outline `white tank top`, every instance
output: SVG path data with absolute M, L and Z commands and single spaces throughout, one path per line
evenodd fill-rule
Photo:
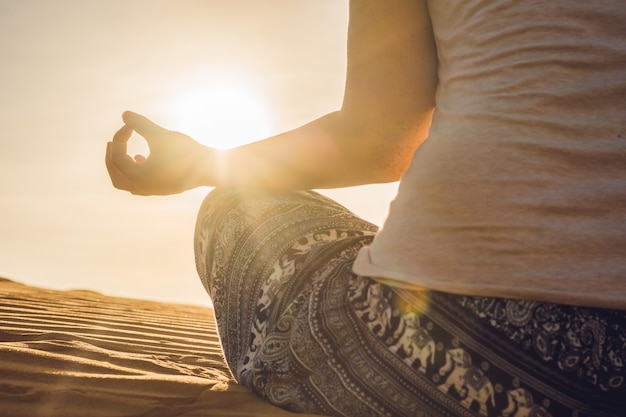
M 544 1 L 432 0 L 429 5 L 439 56 L 439 80 L 437 106 L 428 139 L 422 144 L 401 181 L 398 195 L 392 204 L 388 218 L 371 246 L 362 250 L 353 268 L 357 274 L 374 276 L 395 286 L 425 288 L 462 294 L 522 298 L 561 303 L 626 309 L 626 2 L 619 0 L 584 2 L 560 0 Z

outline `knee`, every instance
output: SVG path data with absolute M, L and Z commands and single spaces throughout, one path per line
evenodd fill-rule
M 268 210 L 275 206 L 278 200 L 274 195 L 253 190 L 244 190 L 228 188 L 216 188 L 209 193 L 201 205 L 196 222 L 194 237 L 194 246 L 196 265 L 199 276 L 207 288 L 210 275 L 215 273 L 222 266 L 228 263 L 232 250 L 243 236 L 251 232 Z
M 223 222 L 224 218 L 238 215 L 245 218 L 247 222 L 254 223 L 256 218 L 265 216 L 267 211 L 272 211 L 272 208 L 279 206 L 292 204 L 303 204 L 307 198 L 316 200 L 321 198 L 316 193 L 310 192 L 289 192 L 275 193 L 252 189 L 222 188 L 216 188 L 207 195 L 200 208 L 197 219 L 196 226 L 196 234 L 200 230 Z
M 216 188 L 210 191 L 203 201 L 198 212 L 197 223 L 208 218 L 214 218 L 214 216 L 220 212 L 225 212 L 238 201 L 235 190 L 224 188 Z
M 209 193 L 204 200 L 199 210 L 196 221 L 194 237 L 194 249 L 196 268 L 199 276 L 206 290 L 211 294 L 209 286 L 210 278 L 215 268 L 215 251 L 221 246 L 219 240 L 227 218 L 236 208 L 238 200 L 232 190 L 216 188 Z

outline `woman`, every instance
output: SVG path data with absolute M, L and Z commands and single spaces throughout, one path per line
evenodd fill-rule
M 201 207 L 196 230 L 196 258 L 199 275 L 213 300 L 225 357 L 236 378 L 275 404 L 296 411 L 345 416 L 395 415 L 456 416 L 616 416 L 622 414 L 626 352 L 626 41 L 626 6 L 619 0 L 591 4 L 565 1 L 406 0 L 375 2 L 353 0 L 350 5 L 347 80 L 342 108 L 295 130 L 221 154 L 180 133 L 167 131 L 135 113 L 124 113 L 124 125 L 108 145 L 106 163 L 114 186 L 138 195 L 176 193 L 201 185 L 217 186 Z M 304 190 L 400 180 L 399 191 L 381 231 L 318 194 Z M 126 142 L 134 130 L 150 143 L 150 157 L 126 155 Z

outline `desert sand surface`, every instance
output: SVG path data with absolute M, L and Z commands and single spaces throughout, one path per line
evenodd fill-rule
M 220 416 L 301 416 L 273 406 L 233 380 L 222 356 L 212 308 L 112 297 L 89 291 L 60 291 L 38 288 L 0 278 L 0 417 L 76 416 L 81 417 L 116 416 L 133 417 Z

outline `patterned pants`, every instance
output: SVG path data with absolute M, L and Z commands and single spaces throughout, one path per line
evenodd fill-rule
M 552 416 L 556 417 L 625 416 L 626 312 L 508 299 L 462 296 L 430 291 L 408 291 L 386 286 L 372 279 L 353 274 L 350 268 L 359 249 L 372 241 L 377 227 L 362 220 L 335 202 L 311 191 L 273 195 L 250 191 L 214 190 L 203 203 L 198 219 L 195 238 L 196 264 L 202 281 L 212 299 L 225 358 L 236 379 L 276 405 L 293 411 L 336 416 Z

